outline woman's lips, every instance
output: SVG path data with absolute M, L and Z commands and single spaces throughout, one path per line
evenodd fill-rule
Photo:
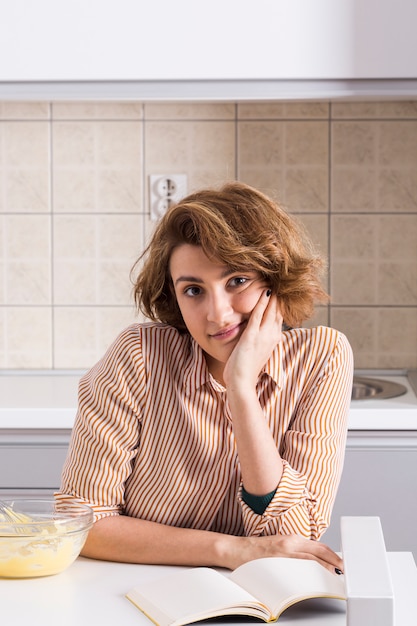
M 239 334 L 246 322 L 242 322 L 237 324 L 236 324 L 220 330 L 216 333 L 211 335 L 211 338 L 217 340 L 227 340 L 235 337 Z

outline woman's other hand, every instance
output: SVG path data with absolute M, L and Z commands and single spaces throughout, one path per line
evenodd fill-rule
M 223 375 L 226 387 L 237 386 L 255 388 L 259 374 L 275 348 L 282 338 L 282 330 L 283 318 L 280 310 L 278 298 L 271 294 L 270 289 L 264 289 L 249 318 L 245 329 L 226 363 Z
M 236 538 L 235 544 L 230 555 L 230 561 L 229 565 L 230 569 L 234 569 L 244 563 L 255 559 L 269 557 L 281 557 L 314 560 L 333 573 L 339 573 L 343 572 L 343 561 L 333 550 L 323 543 L 307 539 L 298 535 L 273 535 L 269 536 Z

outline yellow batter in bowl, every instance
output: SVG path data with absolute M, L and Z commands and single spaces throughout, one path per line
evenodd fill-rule
M 0 577 L 7 578 L 21 578 L 46 576 L 58 573 L 64 570 L 77 558 L 84 544 L 93 522 L 93 512 L 89 507 L 76 503 L 58 503 L 53 500 L 47 501 L 16 500 L 8 503 L 21 515 L 21 520 L 26 514 L 27 520 L 17 523 L 12 523 L 0 514 Z

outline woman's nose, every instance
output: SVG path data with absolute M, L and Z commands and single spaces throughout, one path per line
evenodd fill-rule
M 233 311 L 230 295 L 224 292 L 211 294 L 208 302 L 207 321 L 213 322 L 217 324 L 222 324 L 226 321 Z

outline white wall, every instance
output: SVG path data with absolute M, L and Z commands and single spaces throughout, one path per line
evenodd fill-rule
M 21 81 L 221 79 L 255 79 L 410 78 L 417 77 L 417 38 L 414 33 L 417 22 L 417 3 L 413 0 L 273 0 L 146 0 L 0 0 L 0 81 Z

